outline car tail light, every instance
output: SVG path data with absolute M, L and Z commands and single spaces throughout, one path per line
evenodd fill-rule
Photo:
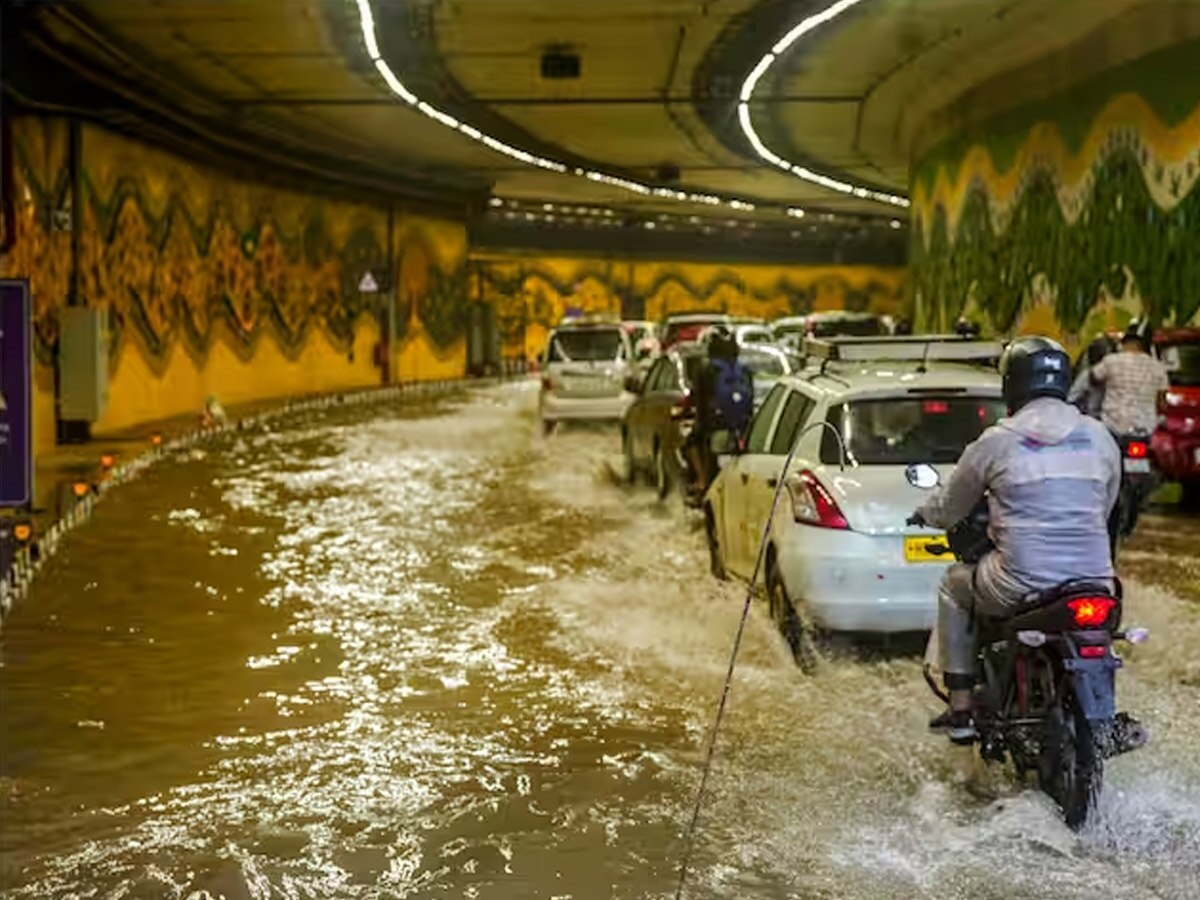
M 1143 459 L 1147 457 L 1148 453 L 1148 444 L 1144 441 L 1131 441 L 1127 444 L 1126 451 L 1126 456 L 1133 459 Z
M 1067 604 L 1073 615 L 1075 623 L 1080 626 L 1089 627 L 1095 627 L 1102 626 L 1107 620 L 1111 611 L 1116 604 L 1115 600 L 1108 597 L 1096 596 L 1094 597 L 1081 597 L 1070 600 Z
M 848 523 L 833 497 L 812 472 L 805 470 L 790 477 L 785 481 L 791 500 L 795 522 L 821 527 L 835 529 L 849 529 Z
M 1086 645 L 1078 647 L 1079 655 L 1084 658 L 1100 658 L 1106 656 L 1108 652 L 1108 645 Z

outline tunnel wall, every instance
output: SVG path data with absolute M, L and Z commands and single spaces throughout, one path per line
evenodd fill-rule
M 918 325 L 943 328 L 962 313 L 999 332 L 1048 332 L 1070 342 L 1122 324 L 1145 311 L 1162 324 L 1195 322 L 1200 302 L 1200 81 L 1194 77 L 1200 42 L 1192 41 L 1146 56 L 1033 105 L 1012 110 L 943 141 L 914 163 L 911 182 L 910 287 Z
M 465 368 L 464 341 L 467 235 L 462 223 L 407 214 L 402 210 L 266 184 L 262 180 L 192 163 L 157 148 L 96 127 L 59 118 L 24 116 L 13 119 L 11 179 L 15 213 L 0 266 L 5 277 L 29 277 L 34 307 L 35 355 L 35 443 L 40 452 L 55 443 L 55 360 L 61 311 L 71 302 L 109 311 L 109 401 L 93 434 L 113 433 L 143 422 L 199 412 L 207 395 L 230 403 L 379 384 L 389 366 L 393 377 L 411 380 L 462 376 Z M 395 286 L 395 335 L 385 367 L 375 350 L 387 325 L 388 289 Z M 368 271 L 379 290 L 359 290 Z
M 471 264 L 481 297 L 496 307 L 506 354 L 532 356 L 542 351 L 547 330 L 569 312 L 610 312 L 632 318 L 659 320 L 671 311 L 712 310 L 769 318 L 812 311 L 848 308 L 885 314 L 899 312 L 904 298 L 904 269 L 863 266 L 792 266 L 749 264 L 725 265 L 593 257 L 548 257 L 488 252 L 474 255 Z

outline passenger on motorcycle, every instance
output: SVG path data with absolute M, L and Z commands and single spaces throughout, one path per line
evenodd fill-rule
M 1100 334 L 1086 348 L 1087 366 L 1081 365 L 1070 390 L 1068 399 L 1084 413 L 1095 418 L 1100 419 L 1104 396 L 1104 385 L 1093 382 L 1090 371 L 1107 356 L 1116 350 L 1116 344 L 1107 334 Z
M 1132 322 L 1121 338 L 1120 352 L 1107 355 L 1090 370 L 1093 383 L 1103 386 L 1104 392 L 1100 418 L 1117 435 L 1137 432 L 1152 433 L 1157 425 L 1157 398 L 1159 393 L 1168 389 L 1169 383 L 1165 367 L 1150 354 L 1151 331 L 1148 319 Z
M 955 563 L 948 567 L 938 591 L 938 613 L 928 653 L 941 668 L 950 697 L 950 710 L 930 722 L 932 728 L 948 727 L 951 741 L 967 744 L 976 737 L 970 711 L 975 655 L 975 616 L 1007 618 L 1024 607 L 1028 595 L 1072 579 L 1111 580 L 1113 571 L 1107 522 L 1121 483 L 1120 452 L 1108 429 L 1066 401 L 1071 379 L 1069 358 L 1058 343 L 1043 337 L 1027 337 L 1008 344 L 999 365 L 1009 416 L 988 429 L 964 450 L 950 480 L 916 511 L 912 521 L 946 529 L 968 515 L 986 495 L 993 548 L 974 565 Z
M 693 471 L 692 488 L 695 494 L 702 496 L 716 475 L 716 457 L 712 447 L 713 436 L 721 432 L 728 432 L 731 441 L 741 441 L 753 412 L 753 379 L 748 369 L 738 361 L 739 349 L 734 333 L 725 325 L 717 325 L 710 330 L 706 338 L 707 360 L 697 380 L 695 391 L 696 422 L 685 443 L 686 454 Z

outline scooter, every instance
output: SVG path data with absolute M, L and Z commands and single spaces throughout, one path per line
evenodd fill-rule
M 1115 532 L 1114 544 L 1130 537 L 1135 529 L 1140 513 L 1157 484 L 1158 479 L 1150 450 L 1150 435 L 1143 430 L 1116 436 L 1122 458 L 1122 476 L 1119 496 L 1114 511 L 1115 521 L 1112 526 Z

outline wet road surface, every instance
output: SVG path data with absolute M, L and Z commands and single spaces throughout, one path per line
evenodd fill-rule
M 675 507 L 615 486 L 607 467 L 617 439 L 601 429 L 538 435 L 530 390 L 508 387 L 385 409 L 344 409 L 289 421 L 165 463 L 109 497 L 48 568 L 0 635 L 0 891 L 4 897 L 455 898 L 636 898 L 671 896 L 701 756 L 742 600 L 739 589 L 709 580 L 699 526 Z M 791 666 L 760 605 L 752 613 L 698 840 L 688 896 L 785 898 L 1200 897 L 1200 531 L 1195 520 L 1150 514 L 1126 554 L 1130 620 L 1152 627 L 1151 643 L 1131 650 L 1121 686 L 1123 704 L 1148 721 L 1154 744 L 1111 764 L 1100 816 L 1079 836 L 1064 829 L 1043 797 L 924 733 L 932 705 L 911 655 L 833 662 L 809 680 Z

